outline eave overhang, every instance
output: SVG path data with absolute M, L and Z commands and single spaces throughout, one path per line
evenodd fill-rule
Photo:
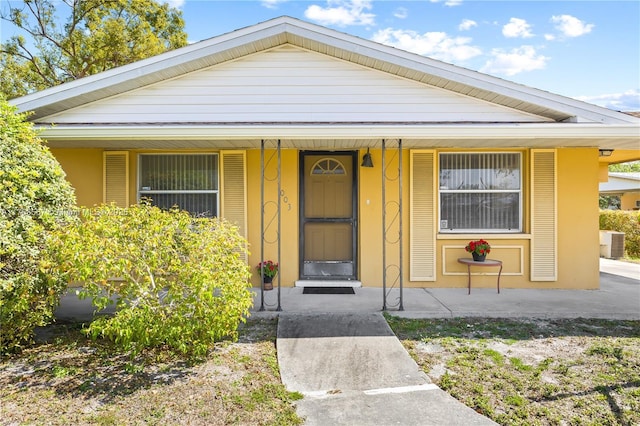
M 358 144 L 375 146 L 375 140 L 401 138 L 411 144 L 454 147 L 468 146 L 483 147 L 562 147 L 605 147 L 611 149 L 639 149 L 640 127 L 627 125 L 609 125 L 565 123 L 469 124 L 354 124 L 348 123 L 308 124 L 265 124 L 255 123 L 250 124 L 168 125 L 164 124 L 156 125 L 143 124 L 131 125 L 63 125 L 41 128 L 41 136 L 52 144 L 64 143 L 69 146 L 74 141 L 155 141 L 196 141 L 213 142 L 276 139 L 286 140 L 291 147 L 299 147 L 300 141 L 318 140 L 347 141 L 359 141 Z M 247 148 L 253 147 L 251 143 Z

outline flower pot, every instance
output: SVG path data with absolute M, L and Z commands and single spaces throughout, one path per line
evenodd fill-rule
M 268 276 L 264 276 L 263 279 L 263 288 L 265 291 L 268 290 L 272 290 L 273 288 L 273 283 L 272 285 L 273 277 Z
M 479 262 L 484 262 L 486 258 L 486 254 L 479 254 L 474 252 L 472 253 L 473 259 L 474 261 Z

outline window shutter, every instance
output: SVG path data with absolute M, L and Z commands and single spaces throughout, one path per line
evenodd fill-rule
M 556 150 L 531 150 L 531 232 L 532 236 L 531 243 L 531 281 L 557 281 L 557 219 Z
M 435 257 L 436 241 L 435 213 L 436 209 L 435 188 L 435 151 L 411 150 L 410 180 L 410 281 L 436 281 L 436 261 Z
M 247 238 L 246 200 L 247 196 L 245 167 L 246 161 L 246 153 L 243 151 L 223 151 L 221 154 L 221 217 L 235 224 L 239 227 L 239 233 L 245 238 Z
M 119 207 L 129 207 L 129 190 L 128 186 L 129 178 L 129 153 L 125 151 L 105 151 L 103 159 L 103 199 L 104 203 L 114 203 Z

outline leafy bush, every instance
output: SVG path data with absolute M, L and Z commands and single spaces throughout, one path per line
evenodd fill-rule
M 249 280 L 250 271 L 241 256 L 246 243 L 235 227 L 220 219 L 194 219 L 186 212 L 177 210 L 165 211 L 147 204 L 142 204 L 125 209 L 106 205 L 84 212 L 80 223 L 59 233 L 57 243 L 51 247 L 62 269 L 70 280 L 84 282 L 80 297 L 90 297 L 99 311 L 116 299 L 116 312 L 114 316 L 99 317 L 89 325 L 88 332 L 93 337 L 102 336 L 115 342 L 118 347 L 135 355 L 145 348 L 165 347 L 178 354 L 190 356 L 202 356 L 214 342 L 227 336 L 236 337 L 238 324 L 244 321 L 252 302 Z
M 625 253 L 627 257 L 640 258 L 640 211 L 603 210 L 601 210 L 599 220 L 599 230 L 609 230 L 619 232 L 625 233 Z
M 53 156 L 38 137 L 31 123 L 27 122 L 25 114 L 17 114 L 16 109 L 0 97 L 0 198 L 2 202 L 0 206 L 0 354 L 18 351 L 32 340 L 35 327 L 45 325 L 50 322 L 66 283 L 54 275 L 43 273 L 48 263 L 44 251 L 47 235 L 59 225 L 59 220 L 72 209 L 74 202 L 73 190 L 65 178 L 64 172 Z

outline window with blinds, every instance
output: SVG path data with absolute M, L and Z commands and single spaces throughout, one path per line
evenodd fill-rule
M 522 169 L 520 153 L 440 153 L 439 160 L 440 232 L 520 232 L 522 228 Z
M 147 198 L 152 200 L 152 204 L 167 210 L 175 206 L 198 216 L 211 217 L 218 216 L 219 208 L 219 167 L 217 154 L 140 154 L 139 159 L 139 199 Z

